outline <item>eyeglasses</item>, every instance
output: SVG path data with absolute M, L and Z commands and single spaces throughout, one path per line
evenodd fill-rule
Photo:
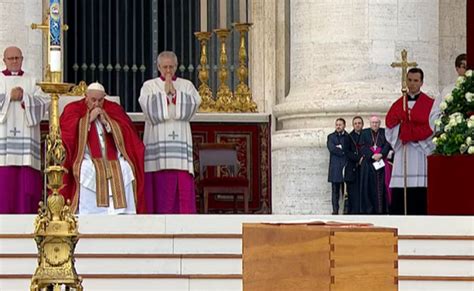
M 16 56 L 14 57 L 9 57 L 5 58 L 6 60 L 11 61 L 18 61 L 24 58 L 21 56 Z

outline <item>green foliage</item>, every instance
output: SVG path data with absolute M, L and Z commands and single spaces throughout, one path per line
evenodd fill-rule
M 435 153 L 444 155 L 463 154 L 474 154 L 474 79 L 473 72 L 469 70 L 465 76 L 458 78 L 455 89 L 449 95 L 445 96 L 443 102 L 439 105 L 443 115 L 436 121 L 437 129 L 433 141 L 436 145 Z

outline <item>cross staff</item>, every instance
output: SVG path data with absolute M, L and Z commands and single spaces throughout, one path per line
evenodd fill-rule
M 404 48 L 401 52 L 401 56 L 402 60 L 401 62 L 392 62 L 391 67 L 395 68 L 400 67 L 402 70 L 402 77 L 401 81 L 402 83 L 402 87 L 401 91 L 404 97 L 403 104 L 403 108 L 405 112 L 406 110 L 406 98 L 408 90 L 407 85 L 407 72 L 409 67 L 416 67 L 419 65 L 415 62 L 408 62 L 407 59 L 407 52 Z
M 402 88 L 401 90 L 403 97 L 403 109 L 405 113 L 407 110 L 406 105 L 407 107 L 407 94 L 408 90 L 407 85 L 407 73 L 409 67 L 417 67 L 418 64 L 415 62 L 407 62 L 407 52 L 404 48 L 401 52 L 401 56 L 402 60 L 401 62 L 392 62 L 391 67 L 395 68 L 400 67 L 402 70 L 402 76 L 401 80 L 402 84 Z M 404 174 L 404 212 L 407 216 L 407 152 L 406 147 L 407 147 L 406 143 L 403 147 L 403 152 L 404 164 L 403 168 Z

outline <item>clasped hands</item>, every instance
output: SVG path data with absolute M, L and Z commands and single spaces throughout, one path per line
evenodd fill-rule
M 176 91 L 172 82 L 172 78 L 171 74 L 166 74 L 165 77 L 165 91 L 167 95 L 173 95 L 177 92 Z
M 382 154 L 378 153 L 373 155 L 372 154 L 372 159 L 376 161 L 379 161 L 383 156 Z
M 108 123 L 105 118 L 103 109 L 99 107 L 94 107 L 90 112 L 90 116 L 89 121 L 90 123 L 94 122 L 98 117 L 99 119 L 99 120 L 105 127 Z
M 15 101 L 22 101 L 23 97 L 23 89 L 20 87 L 14 87 L 11 91 L 10 96 L 10 100 Z

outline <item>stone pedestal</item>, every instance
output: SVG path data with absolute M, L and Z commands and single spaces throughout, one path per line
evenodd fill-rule
M 331 210 L 330 195 L 330 185 L 327 181 L 328 161 L 329 154 L 326 145 L 326 136 L 334 130 L 334 120 L 339 117 L 345 118 L 350 132 L 352 116 L 362 115 L 368 127 L 368 115 L 377 114 L 383 117 L 390 106 L 400 94 L 401 71 L 390 67 L 391 62 L 400 60 L 400 51 L 407 48 L 409 60 L 416 60 L 425 73 L 425 83 L 423 90 L 433 95 L 438 95 L 439 1 L 406 0 L 396 1 L 318 1 L 294 1 L 290 4 L 290 94 L 272 109 L 277 120 L 275 133 L 272 138 L 273 210 L 274 214 L 295 213 L 329 214 Z

